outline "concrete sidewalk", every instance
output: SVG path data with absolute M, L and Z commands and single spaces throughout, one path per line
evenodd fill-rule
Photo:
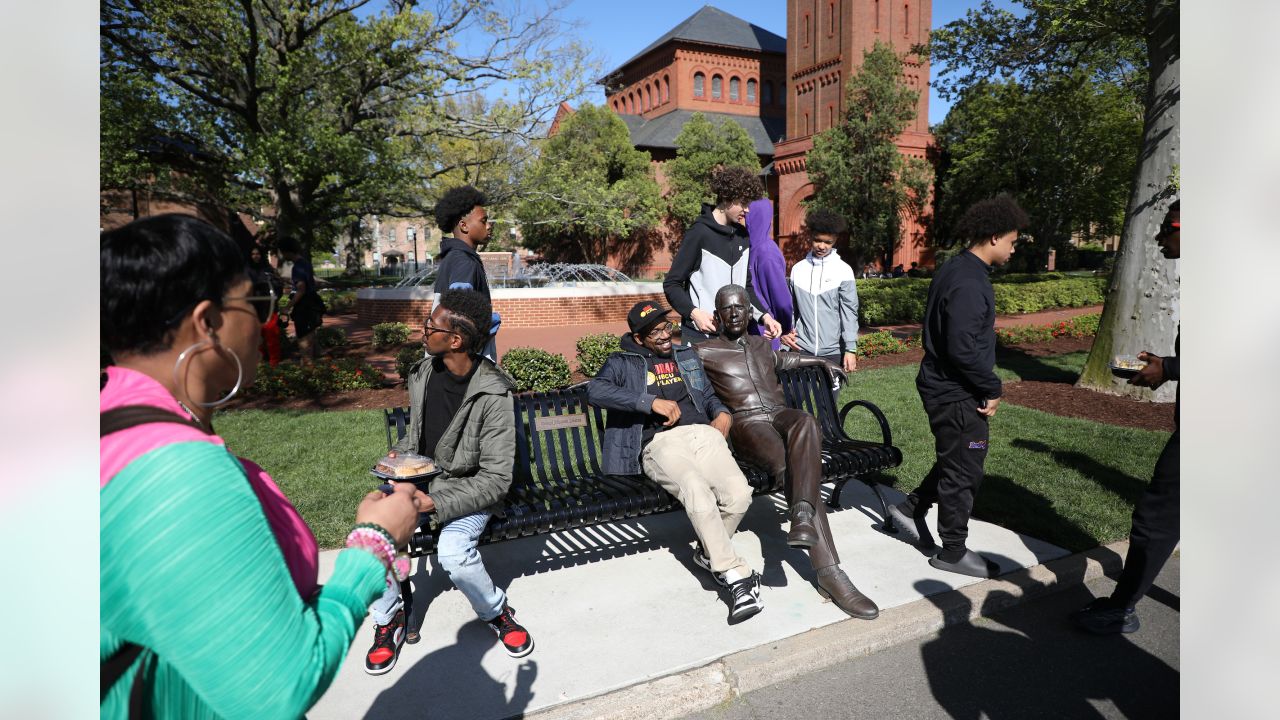
M 396 669 L 376 678 L 363 672 L 363 658 L 373 636 L 367 619 L 334 684 L 308 715 L 312 719 L 364 717 L 391 718 L 452 717 L 487 720 L 543 711 L 549 717 L 672 717 L 709 707 L 732 693 L 782 680 L 790 668 L 807 671 L 894 643 L 898 638 L 935 629 L 936 618 L 913 610 L 924 596 L 1008 580 L 984 581 L 934 570 L 919 550 L 882 533 L 873 492 L 859 481 L 844 488 L 842 508 L 829 516 L 845 568 L 859 588 L 881 605 L 882 617 L 870 622 L 851 619 L 816 594 L 806 554 L 786 547 L 784 501 L 774 497 L 756 499 L 734 541 L 745 559 L 764 574 L 764 612 L 740 625 L 728 626 L 725 594 L 691 561 L 693 534 L 682 512 L 507 542 L 482 548 L 486 564 L 535 638 L 535 652 L 519 661 L 508 657 L 432 559 L 417 565 L 415 614 L 422 618 L 422 642 L 405 646 Z M 1066 556 L 1062 549 L 990 524 L 971 522 L 970 545 L 1000 564 L 1006 574 Z M 330 573 L 335 552 L 322 553 L 322 579 Z M 902 493 L 885 488 L 891 503 L 902 499 Z

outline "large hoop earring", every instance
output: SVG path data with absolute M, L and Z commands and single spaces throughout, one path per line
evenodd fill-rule
M 226 404 L 239 392 L 243 379 L 243 370 L 242 363 L 234 352 L 227 351 L 217 341 L 216 334 L 211 333 L 211 340 L 202 340 L 193 344 L 182 351 L 175 362 L 174 369 L 175 388 L 180 386 L 190 399 L 190 394 L 186 392 L 185 383 L 182 379 L 179 371 L 182 363 L 197 353 L 208 347 L 218 352 L 224 352 L 230 355 L 234 361 L 237 369 L 237 380 L 232 389 L 221 399 L 209 403 L 196 401 L 197 405 L 206 408 L 214 408 Z

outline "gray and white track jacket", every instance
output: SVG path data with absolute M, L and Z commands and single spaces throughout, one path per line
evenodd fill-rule
M 824 258 L 817 258 L 811 252 L 793 266 L 790 275 L 790 285 L 794 301 L 797 340 L 804 351 L 819 356 L 835 355 L 855 350 L 859 325 L 857 320 L 859 304 L 854 273 L 851 267 L 841 259 L 834 248 Z

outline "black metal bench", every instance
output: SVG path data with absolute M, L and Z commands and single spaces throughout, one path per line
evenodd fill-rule
M 600 469 L 604 417 L 600 409 L 588 404 L 585 383 L 571 388 L 541 393 L 524 393 L 515 395 L 517 445 L 512 486 L 506 501 L 504 515 L 492 518 L 480 539 L 481 544 L 666 512 L 679 506 L 675 498 L 644 476 L 605 475 Z M 779 373 L 788 405 L 815 415 L 823 432 L 823 480 L 835 484 L 828 504 L 838 507 L 840 490 L 852 478 L 867 481 L 879 498 L 886 532 L 895 532 L 874 473 L 901 464 L 902 452 L 894 446 L 887 420 L 874 404 L 858 400 L 849 402 L 837 413 L 829 376 L 822 368 L 799 368 Z M 882 431 L 881 442 L 851 439 L 843 429 L 845 417 L 856 406 L 872 412 Z M 772 493 L 782 489 L 762 470 L 740 462 L 755 495 Z M 409 543 L 409 554 L 415 557 L 435 552 L 435 531 L 425 522 Z M 389 447 L 393 445 L 392 428 L 399 439 L 405 435 L 409 408 L 384 409 Z

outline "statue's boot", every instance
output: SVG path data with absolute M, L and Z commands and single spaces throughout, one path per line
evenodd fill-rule
M 877 605 L 855 587 L 845 572 L 837 564 L 817 570 L 817 587 L 820 594 L 829 599 L 845 613 L 855 618 L 871 620 L 878 616 L 879 610 Z

